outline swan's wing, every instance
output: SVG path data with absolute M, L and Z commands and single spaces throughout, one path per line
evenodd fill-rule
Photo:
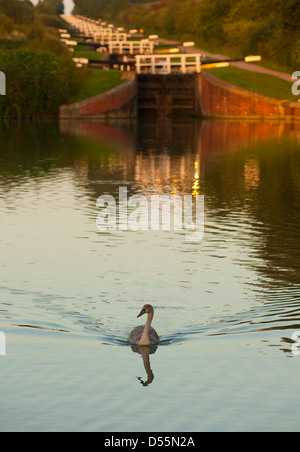
M 144 329 L 144 325 L 140 325 L 140 326 L 135 327 L 131 332 L 128 337 L 128 341 L 132 344 L 137 344 L 139 343 Z

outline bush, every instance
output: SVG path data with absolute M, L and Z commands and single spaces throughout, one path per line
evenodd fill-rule
M 223 29 L 226 37 L 226 41 L 229 48 L 233 49 L 237 49 L 237 43 L 239 43 L 238 49 L 241 56 L 249 54 L 254 54 L 259 52 L 259 45 L 262 40 L 267 29 L 260 22 L 246 19 L 242 19 L 237 22 L 229 23 L 231 22 L 223 24 Z
M 65 25 L 62 20 L 58 17 L 54 15 L 50 14 L 40 13 L 36 13 L 36 15 L 37 19 L 41 21 L 43 24 L 44 25 L 48 27 L 52 27 L 57 29 L 61 28 L 65 28 Z
M 76 89 L 77 75 L 76 69 L 70 58 L 67 58 L 38 50 L 17 49 L 19 50 L 0 51 L 0 68 L 6 75 L 7 90 L 6 95 L 0 97 L 0 117 L 23 118 L 35 118 L 41 116 L 56 116 L 59 110 L 59 106 L 68 101 Z
M 0 12 L 0 36 L 5 36 L 11 32 L 13 31 L 14 26 L 12 21 L 9 17 L 4 14 Z
M 56 30 L 52 28 L 44 26 L 39 20 L 36 20 L 34 24 L 28 29 L 26 42 L 24 43 L 24 47 L 31 49 L 48 51 L 57 55 L 62 55 L 70 57 L 70 53 L 66 45 L 60 42 L 59 36 Z

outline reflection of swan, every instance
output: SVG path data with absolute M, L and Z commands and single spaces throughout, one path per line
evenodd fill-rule
M 137 377 L 140 382 L 143 386 L 147 386 L 152 383 L 154 379 L 154 375 L 150 365 L 150 362 L 149 355 L 156 352 L 157 347 L 143 346 L 136 346 L 136 345 L 132 347 L 133 351 L 141 354 L 143 359 L 143 363 L 147 374 L 147 381 L 144 381 L 141 377 Z
M 151 323 L 154 315 L 154 311 L 152 306 L 146 303 L 143 307 L 140 313 L 137 317 L 139 317 L 146 313 L 148 315 L 146 325 L 139 326 L 134 328 L 129 335 L 128 340 L 131 344 L 142 345 L 147 345 L 145 346 L 153 345 L 157 345 L 159 341 L 159 338 L 155 330 L 151 327 Z

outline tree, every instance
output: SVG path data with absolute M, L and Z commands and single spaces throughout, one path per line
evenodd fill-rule
M 14 23 L 24 25 L 32 24 L 34 21 L 34 7 L 32 3 L 28 0 L 0 0 L 0 12 L 10 18 Z
M 53 14 L 60 15 L 64 13 L 64 4 L 63 0 L 40 0 L 37 6 L 37 11 L 47 14 Z

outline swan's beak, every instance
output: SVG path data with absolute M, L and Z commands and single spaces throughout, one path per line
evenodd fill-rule
M 142 309 L 140 313 L 137 317 L 137 318 L 143 315 L 144 313 L 145 315 L 145 309 Z

